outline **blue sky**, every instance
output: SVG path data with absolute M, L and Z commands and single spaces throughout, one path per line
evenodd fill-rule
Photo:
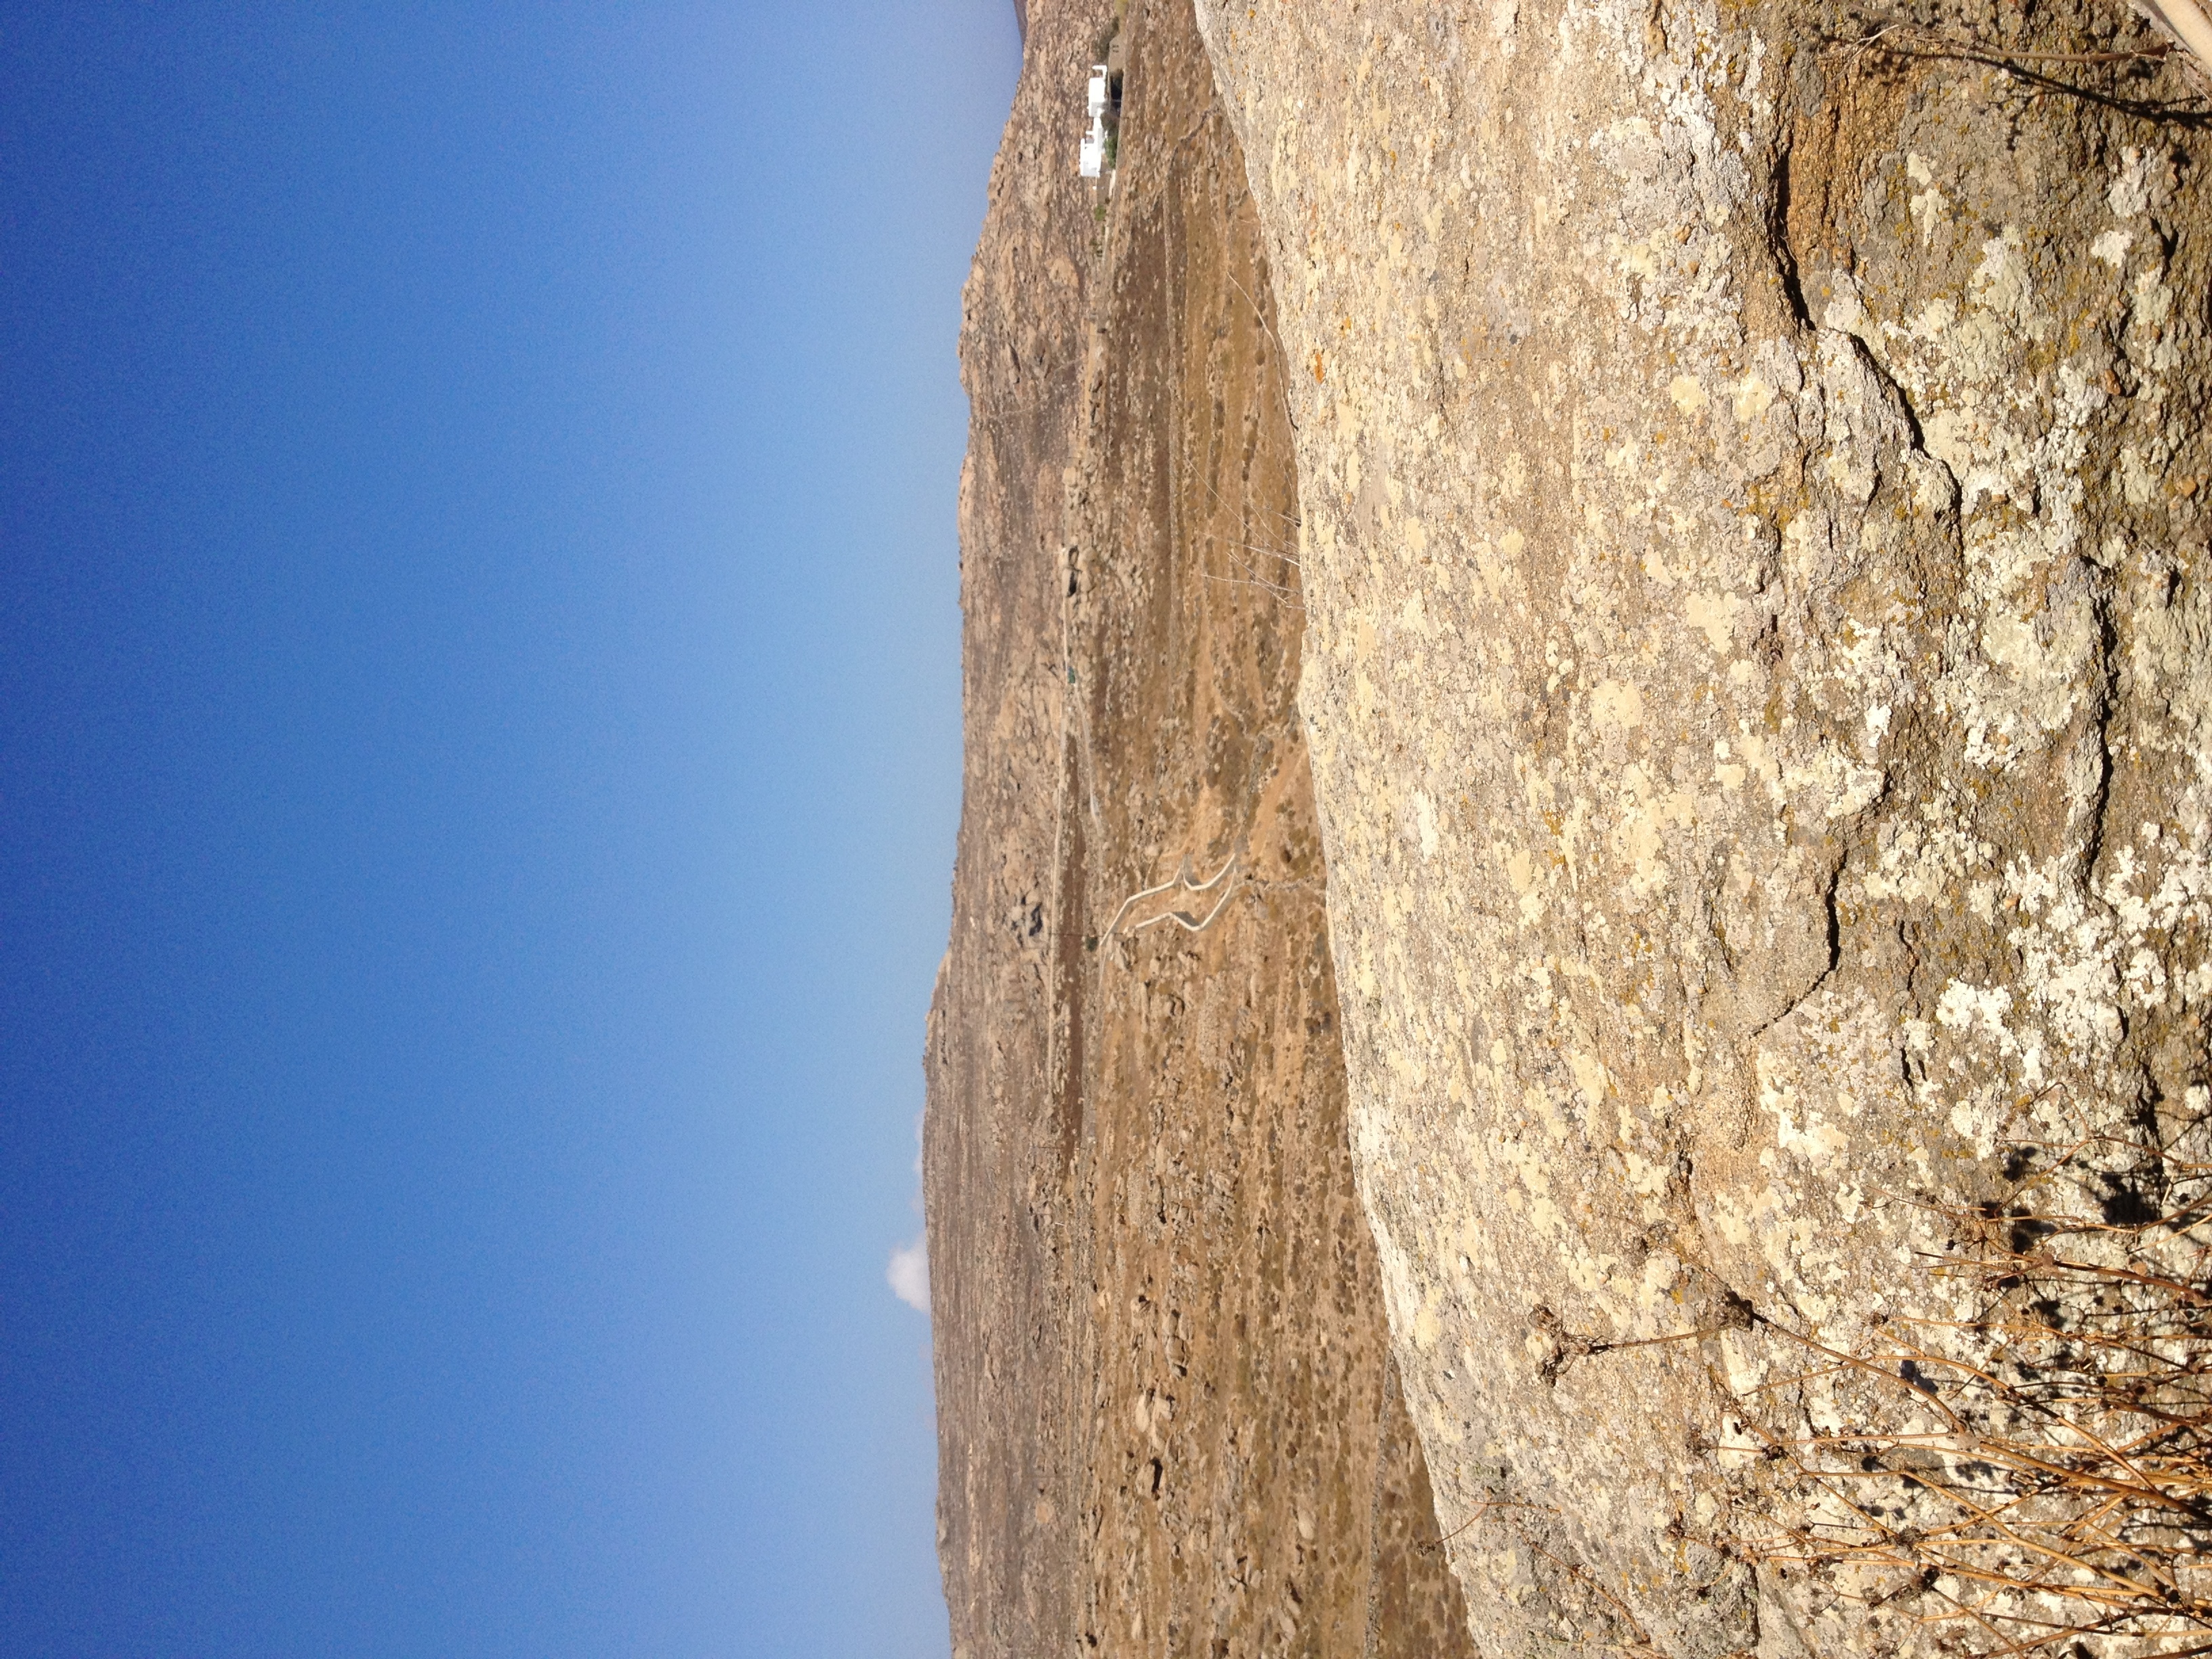
M 967 416 L 954 361 L 960 291 L 1019 56 L 1010 0 L 849 0 L 823 6 L 0 6 L 0 1624 L 9 1655 L 942 1655 L 926 1324 L 885 1286 L 889 1252 L 912 1236 L 922 1017 L 945 933 L 959 769 L 955 491 Z

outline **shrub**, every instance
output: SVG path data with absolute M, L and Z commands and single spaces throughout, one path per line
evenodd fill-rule
M 2212 1188 L 2201 1121 L 2172 1140 L 2094 1139 L 2068 1149 L 2014 1148 L 2018 1188 L 2010 1200 L 1971 1210 L 1936 1209 L 1955 1237 L 1927 1269 L 1966 1281 L 1978 1311 L 1968 1320 L 1888 1320 L 1849 1352 L 1799 1336 L 1808 1365 L 1757 1391 L 1797 1395 L 1800 1434 L 1777 1426 L 1778 1410 L 1745 1425 L 1762 1445 L 1782 1520 L 1735 1547 L 1750 1559 L 1808 1576 L 1836 1601 L 1896 1607 L 1960 1650 L 1988 1655 L 2119 1653 L 2168 1659 L 2212 1650 Z M 1834 1404 L 1823 1414 L 1801 1408 L 1813 1386 Z

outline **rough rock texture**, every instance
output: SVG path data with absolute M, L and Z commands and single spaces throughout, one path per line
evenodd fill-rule
M 2208 857 L 2212 846 L 2212 568 L 2207 568 L 2209 138 L 2153 106 L 2189 92 L 2174 67 L 2033 62 L 2016 76 L 1942 46 L 1914 56 L 1823 47 L 1873 26 L 1832 9 L 1676 0 L 1200 0 L 1200 23 L 1248 159 L 1292 377 L 1308 629 L 1300 702 L 1313 745 L 1362 1193 L 1378 1238 L 1395 1345 L 1479 1641 L 1492 1657 L 1613 1644 L 1688 1655 L 1878 1652 L 1924 1640 L 1910 1601 L 1871 1613 L 1727 1552 L 1779 1504 L 1758 1437 L 1822 1421 L 1825 1383 L 1778 1385 L 1807 1370 L 1805 1335 L 1849 1350 L 1881 1316 L 1969 1310 L 1913 1254 L 1946 1243 L 1937 1204 L 2008 1199 L 2035 1159 L 2100 1132 L 2140 1139 L 2205 1111 Z M 2147 38 L 2119 4 L 2057 3 L 1914 14 L 1982 54 L 2086 52 Z
M 1033 0 L 1024 68 L 969 292 L 962 357 L 974 418 L 963 507 L 967 761 L 951 940 L 931 1020 L 925 1156 L 940 1437 L 940 1549 L 958 1656 L 1073 1655 L 1468 1655 L 1466 1610 L 1440 1551 L 1423 1463 L 1389 1364 L 1378 1266 L 1352 1178 L 1343 1064 L 1310 773 L 1292 702 L 1299 667 L 1294 479 L 1282 358 L 1258 309 L 1269 289 L 1243 166 L 1186 0 L 1130 6 L 1118 181 L 1109 197 L 1076 179 L 1084 79 L 1110 14 Z M 1186 860 L 1206 890 L 1127 897 L 1174 877 Z

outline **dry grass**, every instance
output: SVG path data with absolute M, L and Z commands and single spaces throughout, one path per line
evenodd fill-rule
M 1954 1237 L 1925 1261 L 1971 1317 L 1889 1321 L 1850 1352 L 1798 1336 L 1811 1363 L 1759 1390 L 1802 1431 L 1752 1428 L 1790 1518 L 1765 1536 L 1737 1540 L 1741 1551 L 1837 1601 L 1893 1608 L 1944 1647 L 1978 1655 L 2186 1656 L 2212 1650 L 2212 1170 L 2202 1123 L 2168 1143 L 2099 1139 L 2065 1150 L 2015 1149 L 2014 1197 L 1973 1211 L 1936 1210 Z

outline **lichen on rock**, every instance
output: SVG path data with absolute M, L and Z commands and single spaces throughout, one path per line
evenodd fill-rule
M 1200 3 L 1200 24 L 1249 164 L 1293 380 L 1307 633 L 1299 703 L 1311 742 L 1350 1067 L 1353 1145 L 1402 1369 L 1477 1638 L 1493 1656 L 1607 1643 L 1686 1656 L 1909 1649 L 1948 1631 L 1753 1565 L 1741 1538 L 1787 1503 L 1751 1431 L 1818 1407 L 1799 1375 L 1808 1340 L 1846 1352 L 1883 1318 L 1972 1316 L 1970 1287 L 1919 1270 L 1959 1208 L 2012 1200 L 2021 1157 L 2178 1122 L 2205 1082 L 2212 829 L 2206 318 L 2212 239 L 2203 131 L 2166 117 L 2190 86 L 2157 60 L 2051 66 L 2148 38 L 2120 8 L 2075 3 L 1928 18 L 1979 52 L 1892 55 L 1829 9 L 1672 0 Z

